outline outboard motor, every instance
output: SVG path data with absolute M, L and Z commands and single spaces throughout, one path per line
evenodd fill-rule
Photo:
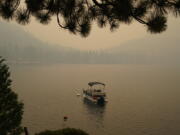
M 97 103 L 99 105 L 104 105 L 105 101 L 104 97 L 102 96 L 100 96 Z

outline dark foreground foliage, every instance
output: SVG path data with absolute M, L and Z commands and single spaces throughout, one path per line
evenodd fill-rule
M 79 129 L 71 128 L 63 128 L 65 129 L 51 131 L 51 130 L 42 131 L 42 132 L 35 134 L 36 135 L 89 135 L 89 134 Z
M 22 131 L 22 127 L 20 126 L 22 118 L 23 112 L 23 103 L 18 101 L 18 97 L 16 93 L 11 90 L 11 82 L 9 68 L 4 62 L 4 58 L 3 60 L 0 56 L 0 135 L 20 135 L 20 134 Z
M 172 14 L 178 18 L 180 14 L 180 0 L 0 0 L 0 16 L 6 20 L 10 20 L 15 19 L 19 23 L 24 25 L 29 23 L 32 16 L 34 16 L 37 20 L 39 22 L 43 24 L 48 24 L 52 19 L 56 19 L 58 24 L 61 28 L 69 30 L 70 32 L 74 34 L 78 33 L 85 37 L 89 34 L 91 29 L 91 25 L 93 21 L 97 22 L 99 27 L 104 27 L 108 25 L 110 26 L 110 30 L 114 30 L 118 28 L 121 23 L 129 24 L 136 21 L 146 26 L 147 30 L 152 33 L 160 33 L 166 30 L 167 24 L 167 15 Z

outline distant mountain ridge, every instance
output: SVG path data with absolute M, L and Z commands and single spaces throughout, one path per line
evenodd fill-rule
M 167 35 L 163 36 L 151 36 L 136 40 L 130 41 L 124 44 L 101 51 L 81 51 L 77 49 L 72 48 L 58 45 L 49 44 L 39 40 L 32 35 L 25 31 L 20 27 L 16 25 L 3 22 L 0 22 L 0 56 L 5 57 L 9 61 L 26 62 L 55 63 L 70 63 L 79 64 L 77 63 L 84 64 L 153 64 L 170 63 L 180 64 L 179 57 L 180 59 L 180 39 L 176 36 Z
M 130 41 L 126 43 L 119 46 L 117 46 L 107 50 L 110 53 L 115 55 L 122 56 L 121 59 L 125 58 L 124 59 L 124 61 L 128 61 L 127 59 L 131 60 L 134 63 L 175 63 L 179 63 L 180 65 L 179 57 L 180 59 L 180 47 L 179 42 L 180 44 L 180 39 L 176 36 L 166 37 L 168 36 L 150 36 L 141 39 Z
M 58 55 L 60 56 L 65 54 L 63 53 L 77 52 L 78 50 L 79 49 L 74 49 L 72 48 L 59 45 L 50 44 L 39 40 L 29 33 L 25 31 L 20 27 L 18 25 L 6 23 L 7 22 L 0 22 L 0 55 L 1 55 L 10 61 L 14 60 L 19 61 L 45 61 L 43 62 L 50 61 L 56 61 L 55 59 Z

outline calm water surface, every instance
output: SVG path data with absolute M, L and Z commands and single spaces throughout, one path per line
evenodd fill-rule
M 180 68 L 141 65 L 15 65 L 10 65 L 13 82 L 13 87 L 25 104 L 25 109 L 23 122 L 23 126 L 27 126 L 31 135 L 40 131 L 47 129 L 57 129 L 65 127 L 69 127 L 80 128 L 86 131 L 92 135 L 180 135 L 180 75 Z M 104 107 L 98 107 L 83 101 L 81 97 L 76 97 L 76 91 L 82 92 L 82 88 L 87 88 L 87 83 L 90 81 L 100 81 L 107 84 L 107 93 L 109 101 Z M 63 116 L 68 116 L 69 118 L 67 122 L 63 122 Z

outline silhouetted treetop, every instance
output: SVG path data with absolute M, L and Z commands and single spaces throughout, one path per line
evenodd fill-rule
M 52 17 L 55 17 L 59 26 L 64 29 L 66 29 L 75 34 L 78 33 L 85 37 L 89 34 L 91 29 L 91 25 L 93 21 L 97 22 L 99 27 L 104 27 L 108 25 L 110 26 L 110 30 L 112 31 L 118 28 L 121 23 L 129 24 L 134 20 L 146 26 L 148 31 L 152 33 L 160 33 L 166 30 L 167 26 L 167 17 L 171 12 L 174 16 L 178 17 L 180 14 L 180 0 L 0 0 L 0 16 L 4 19 L 9 20 L 16 19 L 17 22 L 24 25 L 29 23 L 32 16 L 34 16 L 39 22 L 43 24 L 47 24 L 51 21 Z
M 51 131 L 53 130 L 46 130 L 39 133 L 34 134 L 36 135 L 90 135 L 84 131 L 80 129 L 70 128 L 62 128 L 64 129 L 57 130 Z
M 18 96 L 11 88 L 11 82 L 9 68 L 4 62 L 5 60 L 1 58 L 1 55 L 0 58 L 0 134 L 3 135 L 20 135 L 22 131 L 21 123 L 23 112 L 23 103 L 18 100 Z

